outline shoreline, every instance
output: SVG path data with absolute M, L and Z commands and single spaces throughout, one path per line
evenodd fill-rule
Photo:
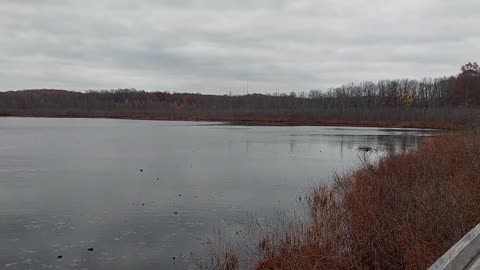
M 213 252 L 211 256 L 222 269 L 233 270 L 239 268 L 243 261 L 250 260 L 254 263 L 248 269 L 288 270 L 293 264 L 298 269 L 350 269 L 354 268 L 367 269 L 377 268 L 394 269 L 427 269 L 480 221 L 479 206 L 480 190 L 478 186 L 478 163 L 476 159 L 480 150 L 479 137 L 480 133 L 478 129 L 440 136 L 425 140 L 416 151 L 403 153 L 396 155 L 389 154 L 374 165 L 366 164 L 357 170 L 333 176 L 335 181 L 332 186 L 317 185 L 304 197 L 308 204 L 308 218 L 304 221 L 285 221 L 286 227 L 259 228 L 258 248 L 258 258 L 244 252 L 225 242 L 223 248 Z
M 461 129 L 464 125 L 449 123 L 442 123 L 419 121 L 382 121 L 362 120 L 358 121 L 352 120 L 341 120 L 321 119 L 317 120 L 288 118 L 244 117 L 199 116 L 192 117 L 190 116 L 169 116 L 147 115 L 126 115 L 118 114 L 96 113 L 89 114 L 79 113 L 41 113 L 37 114 L 27 113 L 0 113 L 0 117 L 50 118 L 73 118 L 96 119 L 110 119 L 133 120 L 170 121 L 212 122 L 223 122 L 231 125 L 248 126 L 335 126 L 366 127 L 389 128 L 405 128 L 424 129 L 447 130 L 456 130 Z

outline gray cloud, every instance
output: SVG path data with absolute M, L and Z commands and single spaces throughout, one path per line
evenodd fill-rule
M 210 93 L 244 93 L 247 83 L 251 89 L 262 92 L 319 89 L 356 81 L 394 78 L 450 75 L 458 72 L 459 66 L 468 61 L 474 61 L 480 47 L 479 18 L 476 13 L 480 10 L 480 2 L 472 0 L 449 1 L 445 0 L 406 0 L 402 1 L 380 0 L 357 0 L 345 1 L 323 0 L 162 0 L 158 1 L 96 0 L 77 1 L 71 0 L 4 0 L 0 6 L 0 50 L 4 53 L 0 58 L 0 90 L 32 88 L 63 88 L 75 90 L 129 87 L 150 90 L 192 91 Z

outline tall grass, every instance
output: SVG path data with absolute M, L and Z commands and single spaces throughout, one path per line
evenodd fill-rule
M 262 233 L 258 243 L 260 252 L 255 268 L 264 269 L 425 269 L 445 252 L 468 231 L 480 221 L 480 134 L 476 131 L 472 130 L 467 132 L 447 135 L 429 139 L 416 151 L 392 154 L 372 165 L 365 163 L 360 170 L 335 177 L 335 184 L 327 187 L 315 187 L 307 197 L 309 213 L 307 220 L 290 223 L 286 230 L 272 230 Z M 234 269 L 238 269 L 238 257 L 234 256 L 237 260 Z

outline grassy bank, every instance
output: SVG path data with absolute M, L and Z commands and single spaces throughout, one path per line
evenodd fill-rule
M 307 197 L 309 209 L 309 217 L 304 221 L 293 221 L 282 230 L 264 229 L 258 240 L 259 253 L 246 261 L 256 261 L 251 268 L 258 269 L 425 269 L 445 252 L 468 231 L 480 222 L 480 135 L 478 130 L 471 129 L 467 131 L 427 139 L 417 151 L 390 155 L 373 165 L 365 164 L 360 170 L 338 176 L 333 186 L 315 188 Z M 222 249 L 224 252 L 217 252 L 214 269 L 237 269 L 239 258 L 232 249 Z
M 28 117 L 51 118 L 94 118 L 117 119 L 144 120 L 179 121 L 195 121 L 218 122 L 225 122 L 234 125 L 282 126 L 345 126 L 368 127 L 403 128 L 414 128 L 435 129 L 452 130 L 464 127 L 468 121 L 464 116 L 459 117 L 455 116 L 458 121 L 448 120 L 431 119 L 420 117 L 413 120 L 404 120 L 400 119 L 394 120 L 387 120 L 379 118 L 368 119 L 368 117 L 360 117 L 353 121 L 352 117 L 346 118 L 337 118 L 328 116 L 324 118 L 310 118 L 298 116 L 294 117 L 270 116 L 233 116 L 211 115 L 203 116 L 199 115 L 195 116 L 184 116 L 180 115 L 172 116 L 164 116 L 155 114 L 141 113 L 132 113 L 126 114 L 122 113 L 102 112 L 66 112 L 62 113 L 30 112 L 11 112 L 9 113 L 0 113 L 0 117 Z M 458 113 L 458 111 L 453 111 L 452 115 Z

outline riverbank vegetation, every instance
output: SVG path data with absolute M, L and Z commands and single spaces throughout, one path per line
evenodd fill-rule
M 326 90 L 312 90 L 308 92 L 275 93 L 270 94 L 224 95 L 206 95 L 191 93 L 172 93 L 164 91 L 150 92 L 132 89 L 78 92 L 44 89 L 0 92 L 0 115 L 5 116 L 74 117 L 89 117 L 143 119 L 225 121 L 246 124 L 301 125 L 348 125 L 406 127 L 456 128 L 472 121 L 472 116 L 480 112 L 480 67 L 475 63 L 468 63 L 462 67 L 461 72 L 455 76 L 417 80 L 405 79 L 355 83 Z
M 417 269 L 426 269 L 473 227 L 480 222 L 480 129 L 475 126 L 466 131 L 427 139 L 419 149 L 411 152 L 393 153 L 375 164 L 365 163 L 359 170 L 336 176 L 334 185 L 314 188 L 306 197 L 308 202 L 308 216 L 305 221 L 293 220 L 281 229 L 261 229 L 257 243 L 258 253 L 248 255 L 244 258 L 230 248 L 215 252 L 214 269 L 238 269 L 241 261 L 250 262 L 249 268 L 256 269 Z
M 225 121 L 243 124 L 301 125 L 347 125 L 438 128 L 458 129 L 455 133 L 427 139 L 419 149 L 412 152 L 392 153 L 374 164 L 365 163 L 359 170 L 336 176 L 334 185 L 314 188 L 306 197 L 308 212 L 306 220 L 285 221 L 283 229 L 261 229 L 257 241 L 257 254 L 243 254 L 223 243 L 213 255 L 211 268 L 226 270 L 239 268 L 242 262 L 248 261 L 254 269 L 425 269 L 480 221 L 480 131 L 475 125 L 480 111 L 480 67 L 475 63 L 467 63 L 456 76 L 417 80 L 405 79 L 355 83 L 327 90 L 285 94 L 207 95 L 189 93 L 149 92 L 130 89 L 78 92 L 44 89 L 0 92 L 0 116 L 71 117 L 94 117 L 140 119 Z
M 418 150 L 391 154 L 373 164 L 366 162 L 358 170 L 335 176 L 334 185 L 316 187 L 306 196 L 308 213 L 306 220 L 294 220 L 281 222 L 284 226 L 261 229 L 257 240 L 257 252 L 242 259 L 241 253 L 235 252 L 230 248 L 213 254 L 216 259 L 213 269 L 239 269 L 241 261 L 250 263 L 244 268 L 259 269 L 426 269 L 471 229 L 480 222 L 480 131 L 477 112 L 470 111 L 470 120 L 464 123 L 461 131 L 426 139 Z M 455 80 L 465 80 L 471 76 L 478 79 L 478 73 L 472 73 L 464 66 L 461 73 Z M 468 108 L 469 102 L 468 94 L 464 93 L 465 100 L 464 108 Z M 467 89 L 471 92 L 480 92 L 480 86 Z M 410 104 L 410 97 L 416 96 L 409 94 L 405 98 Z M 462 85 L 476 85 L 470 82 Z

